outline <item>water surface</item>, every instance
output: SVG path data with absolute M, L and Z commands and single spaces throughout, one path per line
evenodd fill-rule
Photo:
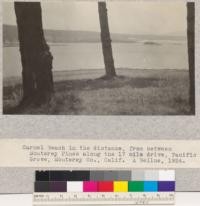
M 186 42 L 182 41 L 159 41 L 151 43 L 143 41 L 144 42 L 128 43 L 113 43 L 113 53 L 115 65 L 118 68 L 146 69 L 182 69 L 187 70 L 188 66 L 187 47 Z M 95 69 L 103 69 L 104 67 L 102 48 L 100 43 L 69 43 L 62 45 L 51 45 L 50 48 L 54 58 L 53 63 L 53 67 L 54 71 L 68 71 L 72 70 Z M 3 73 L 4 77 L 20 76 L 22 71 L 19 49 L 18 47 L 3 47 Z

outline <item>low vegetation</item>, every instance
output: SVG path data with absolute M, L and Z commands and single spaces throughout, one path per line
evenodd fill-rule
M 4 100 L 3 109 L 5 114 L 15 113 L 18 114 L 51 114 L 74 115 L 184 115 L 189 114 L 190 109 L 189 104 L 189 76 L 188 71 L 170 70 L 145 70 L 121 69 L 116 72 L 120 75 L 110 80 L 106 80 L 102 78 L 90 79 L 90 72 L 88 72 L 88 79 L 84 79 L 68 80 L 70 79 L 55 81 L 55 92 L 50 102 L 40 106 L 32 104 L 25 107 L 18 107 L 22 97 L 22 88 L 21 84 L 7 85 L 4 87 L 3 96 Z

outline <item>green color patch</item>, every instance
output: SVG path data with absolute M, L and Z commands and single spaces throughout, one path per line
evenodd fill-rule
M 131 192 L 143 192 L 144 190 L 144 181 L 129 181 L 128 184 L 128 191 Z

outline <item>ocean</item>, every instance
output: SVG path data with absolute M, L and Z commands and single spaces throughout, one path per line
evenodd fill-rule
M 152 41 L 144 40 L 139 42 L 125 43 L 112 43 L 114 62 L 116 68 L 143 69 L 169 69 L 188 70 L 187 43 L 186 41 L 162 40 Z M 53 55 L 53 71 L 68 71 L 90 69 L 104 69 L 104 64 L 101 43 L 65 43 L 67 44 L 51 45 L 50 43 L 50 49 Z M 12 77 L 16 77 L 21 76 L 21 72 L 22 68 L 21 63 L 19 48 L 17 47 L 3 47 L 3 78 Z

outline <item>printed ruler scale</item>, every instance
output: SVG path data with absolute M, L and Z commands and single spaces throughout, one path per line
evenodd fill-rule
M 175 200 L 175 196 L 174 192 L 158 193 L 151 193 L 138 192 L 134 193 L 82 193 L 56 193 L 54 194 L 50 193 L 44 194 L 38 193 L 34 193 L 33 198 L 33 205 L 35 206 L 46 205 L 44 206 L 67 205 L 78 205 L 82 204 L 86 205 L 91 204 L 97 204 L 101 205 L 106 204 L 113 204 L 118 205 L 122 204 L 141 205 L 157 205 L 166 204 L 164 205 L 174 204 Z
M 175 170 L 124 170 L 120 171 L 116 170 L 111 171 L 107 170 L 100 170 L 92 171 L 86 170 L 62 171 L 56 170 L 54 171 L 36 171 L 33 199 L 33 205 L 38 206 L 43 205 L 47 206 L 66 205 L 88 205 L 97 204 L 101 205 L 106 204 L 113 204 L 118 205 L 122 204 L 141 205 L 157 205 L 166 204 L 164 205 L 174 204 L 175 200 Z

